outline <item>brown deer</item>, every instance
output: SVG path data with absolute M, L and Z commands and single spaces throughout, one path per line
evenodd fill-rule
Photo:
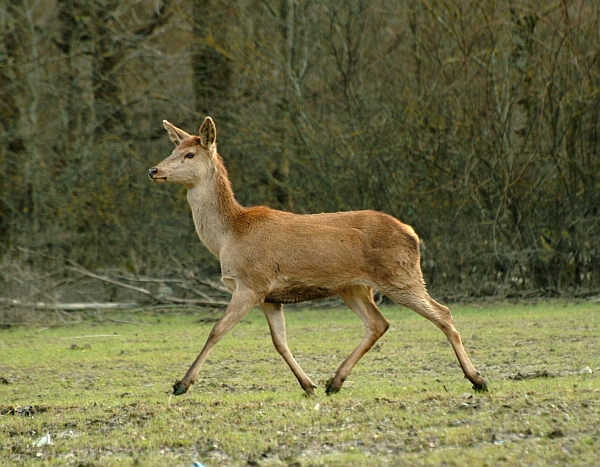
M 307 395 L 313 395 L 316 387 L 294 359 L 287 345 L 283 305 L 338 295 L 364 322 L 365 334 L 361 342 L 339 368 L 326 387 L 327 394 L 337 393 L 356 363 L 388 329 L 389 323 L 376 306 L 373 297 L 374 288 L 400 305 L 410 308 L 439 327 L 449 340 L 465 375 L 473 384 L 474 390 L 485 391 L 488 385 L 470 361 L 448 308 L 434 301 L 427 292 L 420 266 L 419 239 L 411 227 L 386 214 L 369 210 L 362 211 L 299 215 L 262 206 L 245 208 L 236 201 L 222 159 L 217 152 L 215 123 L 207 116 L 199 130 L 199 136 L 191 135 L 164 120 L 163 124 L 176 147 L 169 157 L 148 171 L 153 182 L 171 182 L 185 185 L 198 236 L 211 252 L 219 258 L 222 270 L 222 281 L 232 293 L 231 301 L 223 315 L 213 328 L 204 347 L 181 381 L 174 383 L 174 395 L 184 394 L 195 381 L 201 367 L 215 344 L 258 304 L 268 321 L 274 346 L 287 363 Z

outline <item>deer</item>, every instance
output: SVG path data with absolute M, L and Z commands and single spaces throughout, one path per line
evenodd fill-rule
M 487 391 L 487 383 L 472 364 L 465 350 L 449 309 L 429 296 L 420 266 L 420 240 L 413 228 L 384 213 L 368 210 L 312 214 L 296 214 L 263 206 L 245 207 L 237 202 L 223 160 L 217 151 L 215 122 L 207 116 L 199 128 L 199 135 L 191 135 L 165 120 L 163 124 L 175 146 L 170 156 L 149 170 L 149 178 L 156 183 L 168 182 L 185 185 L 195 227 L 200 240 L 220 260 L 222 281 L 231 293 L 231 299 L 222 316 L 213 327 L 202 350 L 183 377 L 173 385 L 173 395 L 184 395 L 197 378 L 203 364 L 218 341 L 256 307 L 260 307 L 266 318 L 274 346 L 290 368 L 307 396 L 314 396 L 316 387 L 295 360 L 287 345 L 283 305 L 338 296 L 364 323 L 364 337 L 326 384 L 326 395 L 338 393 L 354 366 L 391 326 L 374 301 L 374 291 L 378 291 L 399 305 L 410 309 L 432 322 L 443 332 L 453 348 L 464 375 L 473 385 L 474 391 Z

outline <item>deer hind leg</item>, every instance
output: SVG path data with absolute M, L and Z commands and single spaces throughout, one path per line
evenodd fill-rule
M 472 364 L 463 346 L 459 332 L 456 330 L 450 310 L 446 307 L 440 304 L 431 298 L 423 286 L 418 286 L 407 289 L 382 290 L 382 292 L 400 305 L 407 307 L 431 321 L 442 330 L 451 344 L 460 364 L 466 378 L 472 382 L 473 388 L 477 391 L 487 391 L 487 384 Z
M 365 334 L 362 340 L 352 353 L 341 365 L 332 379 L 327 383 L 326 394 L 333 394 L 338 392 L 354 366 L 359 360 L 375 343 L 386 331 L 389 327 L 389 323 L 379 310 L 376 305 L 373 299 L 373 289 L 369 287 L 359 286 L 344 290 L 340 295 L 345 303 L 361 318 L 365 326 Z
M 287 346 L 285 320 L 283 312 L 283 305 L 280 303 L 262 303 L 260 306 L 264 313 L 269 325 L 273 342 L 275 347 L 279 353 L 284 359 L 298 380 L 305 392 L 309 396 L 315 396 L 314 390 L 315 386 L 296 361 Z
M 230 302 L 225 312 L 212 329 L 203 349 L 190 367 L 181 381 L 176 381 L 173 387 L 174 391 L 174 395 L 181 395 L 186 393 L 190 386 L 194 383 L 203 364 L 212 349 L 222 337 L 236 325 L 245 316 L 252 310 L 257 303 L 256 293 L 249 289 L 238 289 L 234 293 Z

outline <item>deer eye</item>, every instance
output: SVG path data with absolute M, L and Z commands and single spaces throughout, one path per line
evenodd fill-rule
M 191 153 L 187 153 L 184 157 L 190 159 L 194 157 L 195 155 L 196 154 L 189 152 Z

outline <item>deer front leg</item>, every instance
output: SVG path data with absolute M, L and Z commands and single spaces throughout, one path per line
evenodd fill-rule
M 224 314 L 212 329 L 205 345 L 195 361 L 190 367 L 181 381 L 176 381 L 173 387 L 174 395 L 181 395 L 186 393 L 189 388 L 196 380 L 199 372 L 204 362 L 212 349 L 222 337 L 236 325 L 245 316 L 252 310 L 257 303 L 256 293 L 248 289 L 239 290 L 238 288 L 234 293 L 230 302 Z
M 315 386 L 296 361 L 288 348 L 286 340 L 286 334 L 285 321 L 283 311 L 283 305 L 279 303 L 262 303 L 260 306 L 264 313 L 269 325 L 273 342 L 277 350 L 287 363 L 307 395 L 310 396 L 315 396 L 314 390 Z

